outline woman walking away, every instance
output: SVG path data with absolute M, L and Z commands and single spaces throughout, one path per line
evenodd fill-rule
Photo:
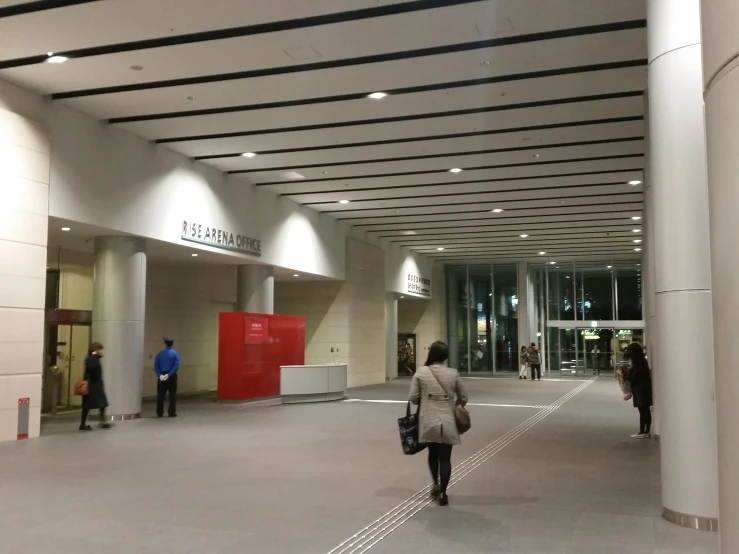
M 425 366 L 417 370 L 412 381 L 409 400 L 414 404 L 420 404 L 419 442 L 427 444 L 429 467 L 433 481 L 432 496 L 438 499 L 439 505 L 444 506 L 448 504 L 447 490 L 452 471 L 451 460 L 452 446 L 461 443 L 460 434 L 457 428 L 454 412 L 457 405 L 464 406 L 469 399 L 456 369 L 449 368 L 445 363 L 448 358 L 448 346 L 442 342 L 436 342 L 431 345 Z
M 641 439 L 647 439 L 651 438 L 651 429 L 652 419 L 651 408 L 653 403 L 652 380 L 649 366 L 645 356 L 643 348 L 637 343 L 631 343 L 626 350 L 626 354 L 631 361 L 631 367 L 628 372 L 627 379 L 630 384 L 634 407 L 638 408 L 640 416 L 640 426 L 639 433 L 632 435 L 632 438 Z
M 528 355 L 526 346 L 522 346 L 520 351 L 519 358 L 520 369 L 519 374 L 519 379 L 527 379 L 527 369 L 528 371 L 527 361 Z
M 103 345 L 98 342 L 94 342 L 90 345 L 89 354 L 85 361 L 84 381 L 87 383 L 87 394 L 83 396 L 81 422 L 79 429 L 81 431 L 91 431 L 93 428 L 86 423 L 90 410 L 97 409 L 100 411 L 100 424 L 101 428 L 107 429 L 112 426 L 104 421 L 105 413 L 105 409 L 109 406 L 105 392 L 102 374 L 102 368 L 100 360 L 103 355 Z

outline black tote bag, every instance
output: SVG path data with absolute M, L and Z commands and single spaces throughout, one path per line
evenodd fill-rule
M 398 423 L 399 430 L 402 448 L 405 455 L 413 455 L 418 453 L 425 449 L 427 445 L 419 443 L 419 415 L 420 405 L 414 414 L 411 414 L 411 403 L 408 402 L 405 417 L 399 418 Z

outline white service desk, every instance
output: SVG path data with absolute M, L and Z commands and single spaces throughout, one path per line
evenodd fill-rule
M 344 398 L 347 386 L 347 364 L 328 364 L 324 365 L 281 366 L 280 392 L 283 403 L 323 402 L 340 400 Z

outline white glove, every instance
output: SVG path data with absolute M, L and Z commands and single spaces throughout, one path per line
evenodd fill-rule
M 168 379 L 168 374 L 164 374 L 159 377 L 160 381 L 164 382 L 165 381 Z

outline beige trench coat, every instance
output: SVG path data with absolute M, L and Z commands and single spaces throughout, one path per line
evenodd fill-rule
M 460 436 L 458 432 L 454 416 L 454 409 L 458 404 L 463 406 L 468 402 L 468 397 L 457 370 L 443 365 L 434 365 L 430 368 L 425 366 L 418 369 L 413 378 L 410 393 L 410 401 L 416 405 L 420 404 L 419 443 L 441 443 L 453 445 L 461 444 Z M 443 386 L 443 390 L 432 373 L 434 372 Z

